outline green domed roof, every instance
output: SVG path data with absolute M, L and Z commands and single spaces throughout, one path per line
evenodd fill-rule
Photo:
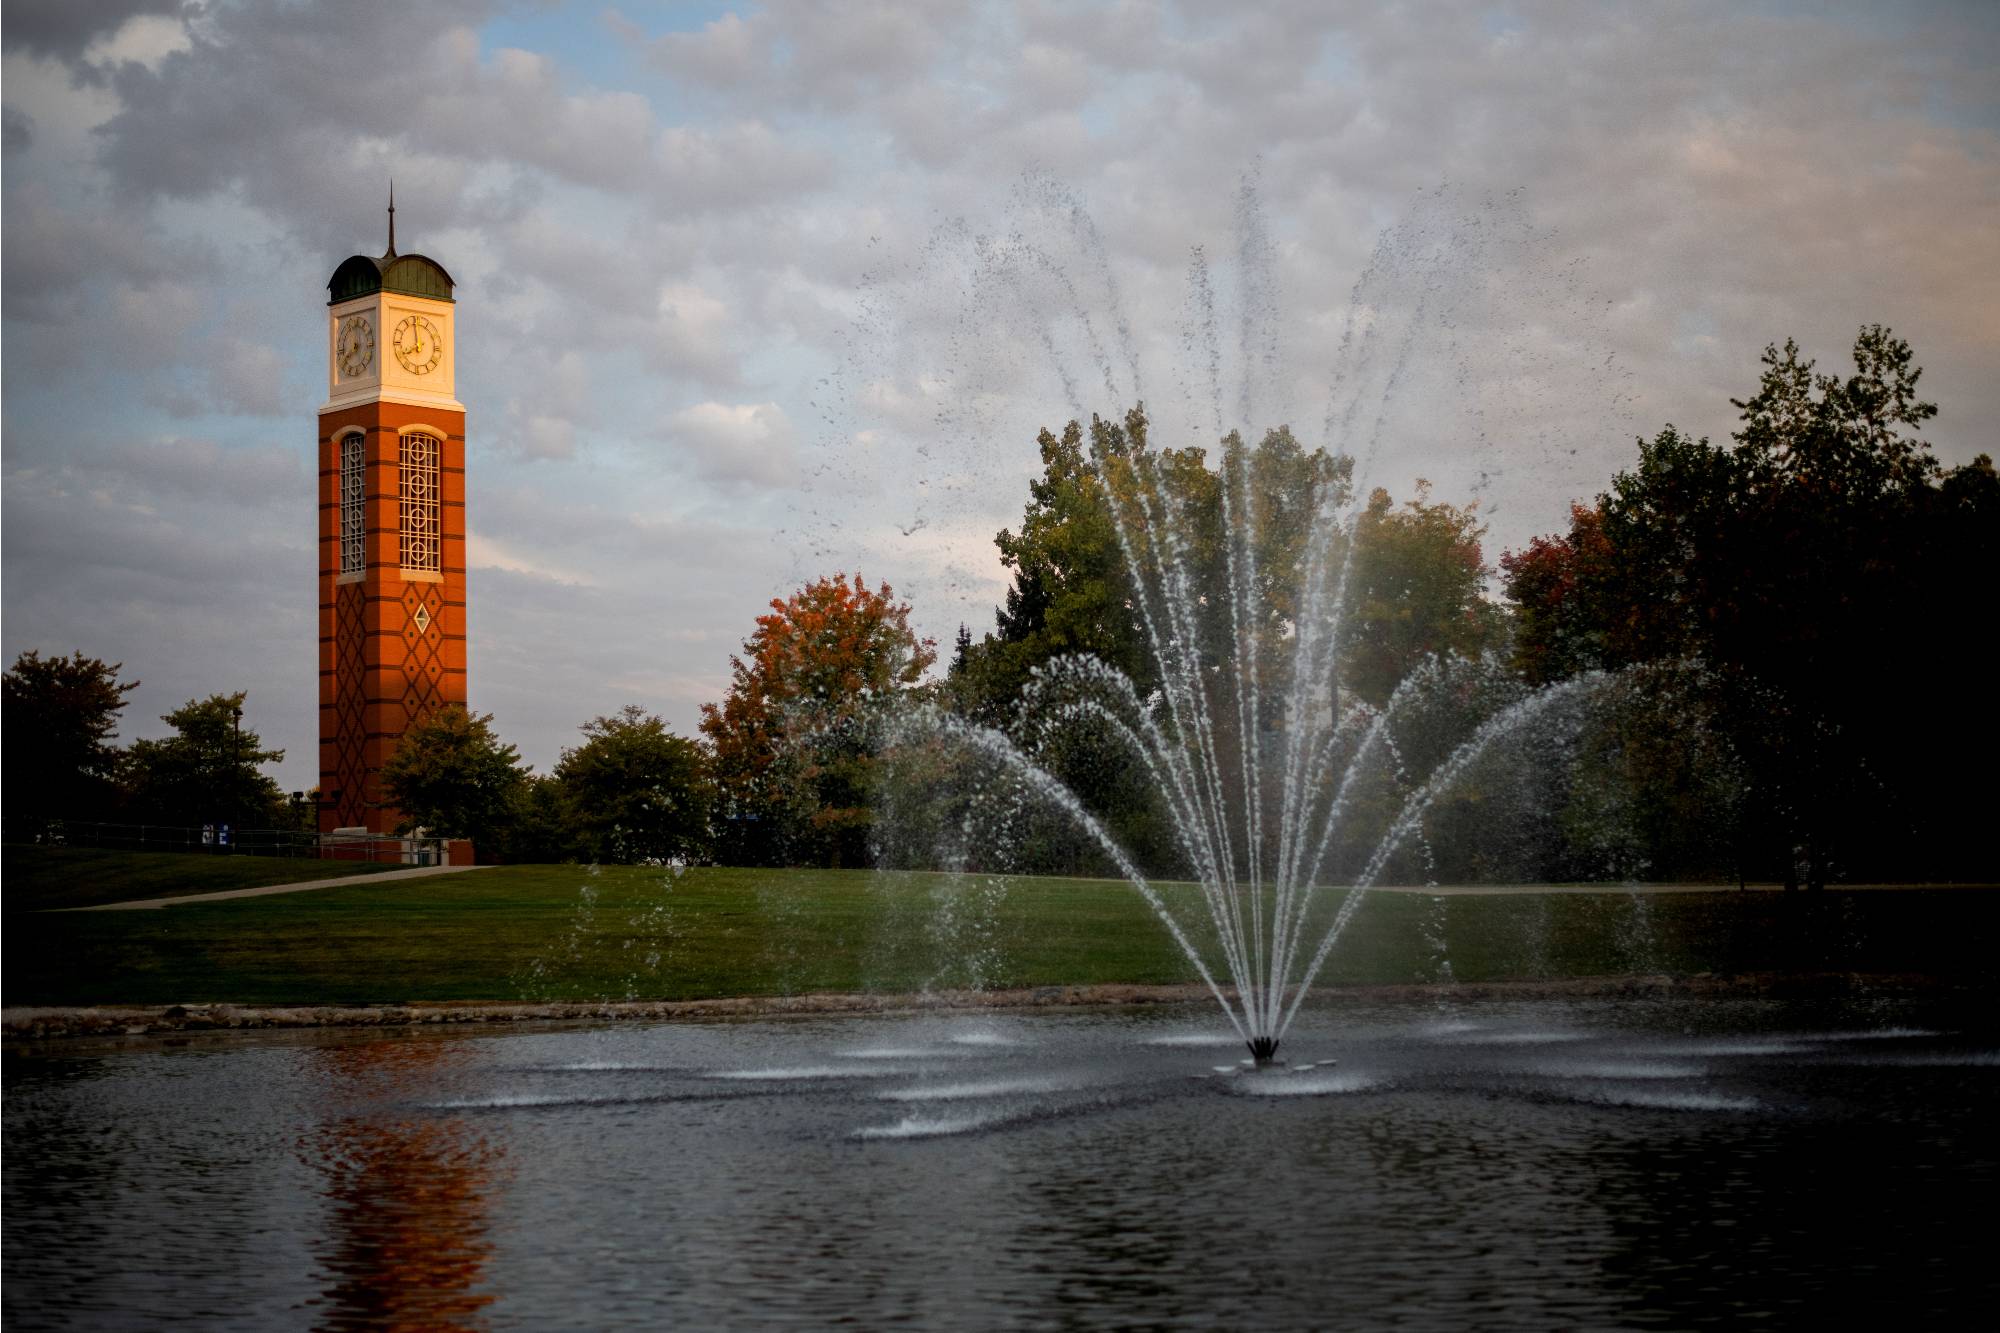
M 387 249 L 381 257 L 355 255 L 340 263 L 329 282 L 330 306 L 380 291 L 391 291 L 452 302 L 453 280 L 440 264 L 420 254 L 398 255 L 395 243 L 395 208 L 392 182 L 389 196 Z
M 380 257 L 353 255 L 337 267 L 329 282 L 330 304 L 336 304 L 379 291 L 391 291 L 448 301 L 453 301 L 453 280 L 441 265 L 423 255 L 398 255 L 392 252 Z

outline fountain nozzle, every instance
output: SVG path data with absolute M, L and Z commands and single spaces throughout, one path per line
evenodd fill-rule
M 1248 1045 L 1252 1055 L 1257 1064 L 1262 1065 L 1275 1062 L 1278 1043 L 1277 1038 L 1269 1036 L 1259 1036 L 1249 1040 Z

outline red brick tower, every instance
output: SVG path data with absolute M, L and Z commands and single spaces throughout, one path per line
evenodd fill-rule
M 319 411 L 320 830 L 392 831 L 401 816 L 385 805 L 378 774 L 409 726 L 438 707 L 467 701 L 464 407 L 454 397 L 455 344 L 453 283 L 442 266 L 423 256 L 396 253 L 392 196 L 387 253 L 379 258 L 356 255 L 339 264 L 329 283 L 329 398 Z

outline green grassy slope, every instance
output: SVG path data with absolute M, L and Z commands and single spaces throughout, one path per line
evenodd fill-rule
M 146 852 L 8 844 L 0 854 L 0 905 L 8 912 L 91 906 L 112 902 L 185 895 L 345 876 L 399 868 L 395 865 L 253 856 L 208 855 L 186 852 Z
M 652 869 L 519 866 L 446 877 L 384 882 L 146 912 L 6 915 L 4 997 L 6 1004 L 348 1003 L 450 1000 L 674 999 L 835 991 L 1193 981 L 1194 973 L 1131 889 L 1117 883 L 1056 879 L 956 880 L 940 875 L 698 868 L 679 875 Z M 1918 972 L 1981 985 L 1991 980 L 2000 894 L 1979 891 L 1829 892 L 1814 900 L 1766 893 L 1635 896 L 1613 889 L 1601 894 L 1432 898 L 1421 894 L 1372 894 L 1355 915 L 1322 977 L 1323 984 L 1437 981 L 1448 975 L 1460 981 L 1608 974 L 1786 969 Z

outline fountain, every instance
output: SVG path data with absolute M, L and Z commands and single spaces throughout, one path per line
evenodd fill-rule
M 1341 680 L 1356 574 L 1358 495 L 1384 453 L 1389 412 L 1433 335 L 1453 348 L 1474 275 L 1501 230 L 1533 231 L 1490 199 L 1469 205 L 1443 191 L 1388 236 L 1359 284 L 1335 355 L 1322 447 L 1308 455 L 1282 427 L 1254 447 L 1221 430 L 1229 412 L 1248 423 L 1281 384 L 1271 240 L 1251 182 L 1238 194 L 1236 393 L 1227 393 L 1214 275 L 1199 248 L 1190 263 L 1180 384 L 1189 408 L 1181 439 L 1221 445 L 1215 472 L 1198 449 L 1156 449 L 1145 409 L 1089 427 L 1088 467 L 1116 535 L 1129 610 L 1144 640 L 1144 682 L 1091 655 L 1059 656 L 1035 670 L 1010 725 L 985 725 L 934 706 L 902 714 L 889 725 L 891 751 L 943 746 L 956 754 L 964 789 L 939 796 L 935 762 L 923 765 L 925 792 L 899 805 L 931 803 L 927 821 L 946 833 L 931 863 L 1000 865 L 1021 821 L 1054 812 L 1082 836 L 1150 906 L 1258 1063 L 1270 1063 L 1359 904 L 1408 845 L 1422 846 L 1426 813 L 1497 744 L 1576 713 L 1607 681 L 1591 674 L 1528 693 L 1506 681 L 1494 665 L 1433 656 L 1375 702 Z M 1042 349 L 1077 419 L 1086 383 L 1138 398 L 1144 379 L 1111 264 L 1083 207 L 1047 180 L 1029 180 L 1016 206 L 1054 231 L 1070 258 L 1016 220 L 1004 243 L 945 230 L 970 248 L 973 295 L 944 346 L 960 372 L 932 422 L 942 438 L 988 439 L 993 431 L 977 348 L 984 329 L 1009 327 Z M 1081 734 L 1114 762 L 1141 770 L 1172 831 L 1164 876 L 1152 871 L 1051 762 Z M 1427 764 L 1414 766 L 1404 730 L 1428 711 Z M 1465 724 L 1448 745 L 1437 743 L 1435 715 L 1456 711 Z M 1361 848 L 1336 887 L 1328 882 L 1336 859 Z M 1044 433 L 1044 453 L 1082 441 L 1076 424 L 1061 443 Z
M 1069 820 L 1091 840 L 1158 917 L 1259 1065 L 1270 1062 L 1366 892 L 1421 830 L 1425 814 L 1497 741 L 1523 735 L 1550 716 L 1573 717 L 1608 678 L 1592 673 L 1524 694 L 1491 712 L 1418 780 L 1411 780 L 1396 728 L 1444 683 L 1462 683 L 1486 665 L 1434 658 L 1420 665 L 1379 707 L 1345 691 L 1337 676 L 1341 615 L 1354 545 L 1334 504 L 1319 505 L 1308 537 L 1306 590 L 1295 618 L 1274 616 L 1259 583 L 1247 451 L 1238 449 L 1236 475 L 1225 484 L 1228 651 L 1207 649 L 1196 617 L 1207 606 L 1188 568 L 1186 537 L 1146 455 L 1138 454 L 1137 489 L 1113 510 L 1159 685 L 1144 697 L 1128 676 L 1090 656 L 1048 662 L 1022 695 L 1018 724 L 1007 732 L 930 708 L 903 715 L 895 723 L 896 743 L 906 746 L 942 740 L 979 759 L 981 813 L 1018 819 L 1022 795 Z M 1076 792 L 1037 758 L 1080 726 L 1107 736 L 1145 773 L 1170 817 L 1178 859 L 1193 875 L 1167 883 L 1151 875 Z M 1336 888 L 1324 882 L 1331 852 L 1356 815 L 1356 797 L 1373 779 L 1396 778 L 1404 788 L 1357 870 Z M 1095 466 L 1113 472 L 1126 460 L 1099 452 Z M 961 820 L 961 832 L 983 823 L 977 814 Z M 963 865 L 963 848 L 945 858 Z

